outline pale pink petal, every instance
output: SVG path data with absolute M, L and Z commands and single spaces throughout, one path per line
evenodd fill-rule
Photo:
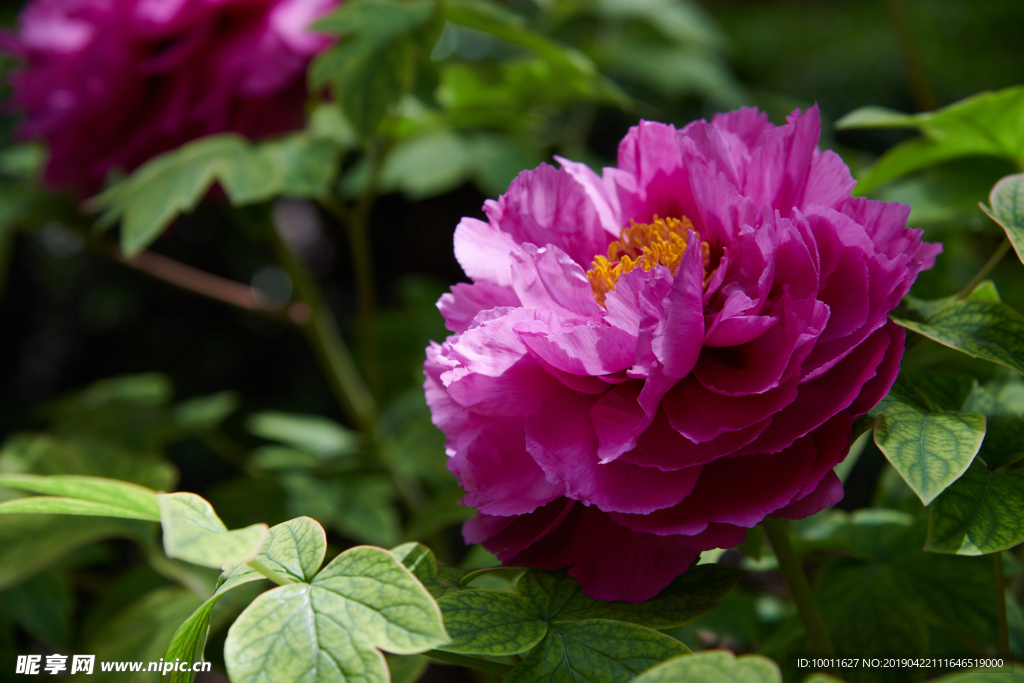
M 524 243 L 521 249 L 512 254 L 511 285 L 523 306 L 527 308 L 545 307 L 563 319 L 597 319 L 604 312 L 596 302 L 591 284 L 584 270 L 564 252 L 551 244 L 538 248 L 532 244 Z

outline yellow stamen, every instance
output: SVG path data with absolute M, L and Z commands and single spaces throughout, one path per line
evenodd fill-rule
M 655 215 L 652 223 L 639 224 L 631 220 L 630 227 L 623 229 L 619 239 L 609 245 L 607 257 L 599 255 L 594 260 L 592 269 L 587 272 L 597 302 L 604 307 L 607 292 L 614 290 L 619 276 L 640 266 L 647 272 L 659 265 L 665 265 L 674 276 L 680 264 L 687 247 L 687 230 L 694 230 L 691 222 L 687 217 L 662 219 Z M 701 242 L 701 248 L 705 273 L 710 265 L 710 248 L 707 242 Z

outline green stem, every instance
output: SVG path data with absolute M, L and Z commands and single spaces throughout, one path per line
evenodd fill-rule
M 990 273 L 1006 254 L 1009 250 L 1011 246 L 1010 240 L 1006 238 L 974 277 L 963 289 L 958 296 L 958 300 L 963 300 L 969 297 L 974 290 Z
M 999 654 L 1006 659 L 1010 658 L 1009 636 L 1007 619 L 1006 596 L 1006 589 L 1002 555 L 1001 551 L 993 554 L 994 572 L 997 603 L 996 607 L 999 637 Z
M 376 395 L 380 396 L 381 382 L 376 323 L 376 300 L 374 272 L 368 225 L 370 211 L 377 196 L 384 161 L 391 146 L 391 142 L 386 142 L 372 149 L 369 155 L 370 170 L 366 188 L 350 212 L 333 195 L 319 197 L 320 204 L 345 226 L 347 231 L 358 302 L 360 347 L 362 353 L 364 373 L 370 388 Z
M 886 4 L 893 26 L 896 31 L 900 50 L 907 73 L 908 82 L 915 105 L 918 111 L 931 111 L 937 107 L 936 100 L 921 59 L 902 0 L 886 0 Z
M 255 559 L 246 564 L 251 568 L 268 579 L 280 586 L 285 586 L 297 582 L 270 569 Z
M 814 602 L 809 584 L 794 550 L 784 524 L 780 519 L 769 517 L 764 520 L 763 526 L 778 560 L 781 572 L 789 588 L 815 655 L 826 657 L 831 656 L 834 652 L 825 628 Z
M 377 410 L 375 401 L 359 373 L 331 313 L 324 303 L 318 289 L 306 267 L 283 239 L 277 229 L 271 226 L 269 233 L 280 262 L 291 278 L 298 298 L 309 307 L 309 317 L 299 325 L 308 338 L 325 370 L 332 388 L 342 407 L 356 426 L 363 430 L 368 430 L 376 420 Z
M 447 663 L 498 674 L 506 677 L 512 670 L 511 666 L 478 658 L 436 650 L 432 650 L 422 653 L 427 657 Z

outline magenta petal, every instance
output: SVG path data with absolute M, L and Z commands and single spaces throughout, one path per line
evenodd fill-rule
M 615 520 L 635 530 L 663 534 L 691 534 L 703 524 L 710 522 L 719 522 L 750 528 L 761 522 L 768 515 L 789 504 L 806 483 L 814 465 L 816 454 L 811 437 L 806 437 L 780 452 L 719 459 L 704 466 L 693 492 L 677 506 L 653 512 L 647 515 L 612 515 Z
M 460 283 L 453 286 L 450 293 L 444 294 L 436 304 L 445 320 L 447 329 L 457 333 L 465 332 L 469 327 L 479 312 L 501 307 L 518 307 L 520 302 L 514 291 L 507 287 L 498 286 L 487 282 L 473 284 Z
M 500 415 L 524 415 L 535 407 L 550 387 L 557 384 L 555 379 L 536 363 L 514 329 L 517 323 L 539 320 L 551 320 L 551 314 L 543 309 L 513 309 L 508 314 L 486 321 L 447 341 L 443 347 L 446 358 L 452 365 L 441 376 L 450 396 L 461 405 L 481 414 Z
M 693 467 L 730 455 L 753 441 L 769 426 L 771 419 L 767 418 L 744 429 L 728 431 L 713 439 L 699 443 L 692 441 L 681 434 L 672 426 L 670 419 L 666 416 L 663 406 L 650 425 L 638 438 L 635 447 L 619 456 L 620 461 L 670 471 Z
M 623 371 L 633 364 L 636 348 L 636 338 L 617 328 L 602 324 L 589 323 L 577 326 L 561 334 L 543 330 L 534 331 L 531 327 L 518 328 L 521 340 L 536 356 L 552 366 L 567 373 L 582 375 L 605 375 Z
M 700 353 L 704 330 L 703 315 L 703 270 L 700 251 L 696 248 L 688 248 L 676 273 L 673 285 L 663 302 L 664 316 L 652 339 L 651 348 L 667 381 L 674 382 L 688 374 L 693 368 Z M 698 240 L 692 230 L 689 234 L 689 243 L 696 246 Z
M 614 290 L 607 293 L 605 301 L 606 314 L 604 318 L 605 322 L 626 332 L 635 337 L 639 335 L 645 311 L 649 311 L 649 316 L 654 323 L 659 317 L 661 301 L 671 285 L 669 280 L 657 277 L 664 270 L 657 268 L 649 272 L 640 267 L 619 276 Z
M 894 340 L 884 328 L 878 331 L 824 375 L 801 385 L 797 398 L 774 417 L 770 426 L 756 441 L 739 450 L 740 454 L 761 451 L 773 451 L 784 447 L 821 425 L 830 418 L 851 405 L 867 382 L 873 378 L 884 365 L 888 350 Z
M 760 336 L 779 321 L 777 316 L 750 316 L 742 315 L 721 319 L 716 319 L 712 328 L 705 337 L 704 347 L 725 347 L 742 345 Z
M 598 317 L 604 312 L 594 299 L 593 290 L 585 271 L 565 253 L 558 248 L 549 244 L 540 248 L 528 243 L 512 254 L 511 285 L 523 306 L 527 308 L 545 307 L 564 319 L 590 319 Z
M 808 176 L 803 198 L 803 204 L 817 204 L 838 210 L 850 198 L 850 193 L 856 184 L 847 166 L 837 154 L 831 150 L 815 153 Z
M 518 246 L 509 236 L 485 222 L 471 218 L 463 218 L 456 228 L 454 238 L 454 248 L 455 256 L 466 275 L 476 282 L 485 282 L 504 287 L 511 286 L 511 253 L 518 250 Z
M 482 543 L 503 562 L 507 562 L 512 556 L 554 532 L 577 505 L 575 501 L 559 498 L 529 514 L 509 517 L 480 514 L 464 523 L 463 536 L 467 544 Z
M 752 150 L 750 164 L 745 178 L 744 193 L 760 206 L 770 206 L 779 211 L 783 217 L 788 217 L 793 209 L 802 205 L 811 162 L 817 150 L 817 144 L 820 133 L 820 115 L 816 104 L 801 115 L 798 110 L 787 118 L 787 125 L 765 131 L 759 139 L 756 149 Z
M 813 342 L 828 321 L 828 309 L 816 302 L 808 302 L 809 306 L 797 306 L 798 302 L 787 302 L 777 307 L 783 319 L 752 341 L 741 346 L 704 349 L 694 371 L 695 378 L 706 387 L 719 393 L 738 396 L 761 393 L 779 386 L 784 380 L 794 360 L 798 363 L 813 349 Z M 782 300 L 789 300 L 785 294 Z
M 560 497 L 563 487 L 547 481 L 541 468 L 526 451 L 523 420 L 519 418 L 507 420 L 488 420 L 485 427 L 448 462 L 449 469 L 457 476 L 466 495 L 462 502 L 485 514 L 505 516 L 526 514 Z
M 855 418 L 867 412 L 881 401 L 889 392 L 898 374 L 905 343 L 906 334 L 903 328 L 890 321 L 876 334 L 885 334 L 890 338 L 890 342 L 886 349 L 885 356 L 875 369 L 875 375 L 865 383 L 857 397 L 850 406 L 850 410 Z
M 744 396 L 728 396 L 711 391 L 690 376 L 677 383 L 665 396 L 662 405 L 672 427 L 684 436 L 696 443 L 706 442 L 726 433 L 740 431 L 759 423 L 793 402 L 799 392 L 795 378 L 775 389 L 763 393 Z
M 844 492 L 842 484 L 838 477 L 833 471 L 829 470 L 823 479 L 811 493 L 791 504 L 776 511 L 773 516 L 791 519 L 801 519 L 821 511 L 828 507 L 838 504 L 844 497 Z
M 577 505 L 555 531 L 531 547 L 509 558 L 508 563 L 551 569 L 570 567 L 569 574 L 579 581 L 584 592 L 594 599 L 612 601 L 641 602 L 654 596 L 695 561 L 701 552 L 688 546 L 686 538 L 665 537 L 635 532 L 616 523 L 606 514 L 593 507 L 588 508 Z
M 724 174 L 727 181 L 734 187 L 740 185 L 735 164 L 728 144 L 718 128 L 704 121 L 696 121 L 689 124 L 677 133 L 677 137 L 683 145 L 682 138 L 686 138 L 689 144 L 693 145 L 694 151 L 703 159 L 713 162 L 716 170 Z
M 763 133 L 771 129 L 772 125 L 768 120 L 767 114 L 753 107 L 743 107 L 731 112 L 715 114 L 712 125 L 721 130 L 734 134 L 740 143 L 746 148 L 751 149 L 756 145 Z M 750 157 L 737 157 L 737 165 L 745 167 Z
M 607 511 L 618 511 L 642 514 L 676 504 L 690 492 L 697 477 L 697 471 L 663 472 L 657 469 L 615 462 L 601 465 L 597 456 L 597 439 L 590 418 L 590 410 L 595 401 L 595 397 L 560 389 L 549 394 L 540 407 L 526 417 L 527 448 L 546 473 L 549 480 L 564 482 L 564 495 Z
M 542 163 L 536 169 L 522 172 L 514 179 L 507 192 L 496 201 L 488 200 L 484 208 L 490 222 L 508 236 L 514 244 L 554 245 L 581 266 L 589 267 L 595 255 L 605 252 L 613 237 L 605 227 L 605 222 L 616 217 L 607 215 L 607 206 L 595 206 L 592 196 L 597 188 L 581 185 L 572 173 Z

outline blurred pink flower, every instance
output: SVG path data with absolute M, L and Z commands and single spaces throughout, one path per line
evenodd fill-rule
M 560 170 L 545 165 L 519 175 L 502 198 L 484 204 L 488 222 L 465 217 L 455 232 L 455 255 L 473 284 L 457 284 L 437 304 L 454 335 L 427 349 L 425 390 L 435 423 L 446 434 L 449 466 L 479 514 L 463 527 L 467 542 L 481 542 L 507 564 L 569 569 L 590 597 L 639 602 L 653 596 L 708 549 L 735 546 L 768 515 L 799 519 L 840 501 L 843 489 L 832 469 L 849 450 L 852 421 L 878 403 L 896 379 L 905 333 L 886 319 L 922 270 L 931 267 L 942 246 L 921 243 L 921 231 L 905 229 L 909 207 L 849 196 L 855 182 L 839 155 L 817 149 L 821 121 L 816 106 L 777 128 L 755 109 L 743 109 L 682 128 L 642 121 L 620 142 L 618 166 L 598 175 L 582 164 L 560 159 Z
M 0 48 L 24 60 L 24 67 L 12 74 L 13 106 L 25 114 L 16 132 L 22 138 L 48 141 L 50 158 L 45 179 L 53 187 L 73 187 L 81 193 L 94 192 L 111 169 L 129 171 L 153 156 L 197 137 L 230 130 L 253 138 L 280 133 L 301 126 L 305 96 L 305 70 L 311 57 L 328 45 L 328 39 L 309 30 L 310 23 L 338 4 L 338 0 L 32 0 L 21 14 L 17 33 L 3 37 Z

